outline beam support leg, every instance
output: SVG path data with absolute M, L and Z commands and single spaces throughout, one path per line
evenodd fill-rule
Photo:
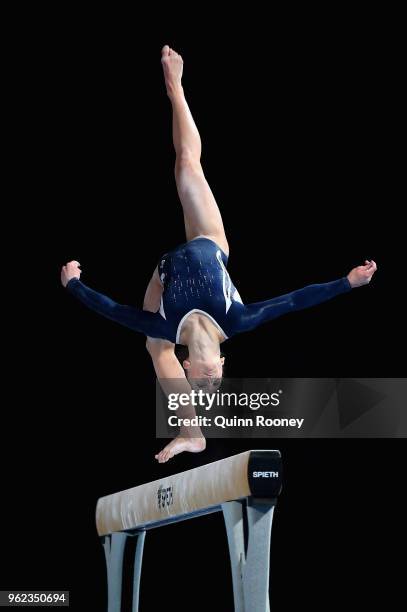
M 135 554 L 134 566 L 133 587 L 132 612 L 139 612 L 139 602 L 140 582 L 144 544 L 146 531 L 141 531 L 136 534 L 137 540 Z
M 124 552 L 128 534 L 119 532 L 104 537 L 103 545 L 105 550 L 107 572 L 108 592 L 108 612 L 121 612 L 122 586 L 123 564 Z
M 244 517 L 244 504 L 247 502 L 233 501 L 222 504 L 222 509 L 225 522 L 230 556 L 232 576 L 235 612 L 245 612 L 244 602 L 243 581 L 243 573 L 245 557 L 245 552 L 244 529 L 243 525 Z
M 248 535 L 248 544 L 243 581 L 244 595 L 246 607 L 247 611 L 258 612 L 262 611 L 269 612 L 270 608 L 269 599 L 270 542 L 271 540 L 271 532 L 275 501 L 269 500 L 258 500 L 249 499 L 247 507 Z
M 270 612 L 268 591 L 269 587 L 270 547 L 271 531 L 274 507 L 277 500 L 261 500 L 250 498 L 243 502 L 229 502 L 222 505 L 228 539 L 232 571 L 235 612 Z M 247 537 L 245 539 L 245 524 Z

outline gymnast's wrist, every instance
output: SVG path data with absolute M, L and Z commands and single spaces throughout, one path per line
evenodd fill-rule
M 67 283 L 65 287 L 67 290 L 71 290 L 76 286 L 79 281 L 79 278 L 77 277 L 72 277 Z
M 343 279 L 344 284 L 348 290 L 350 290 L 354 288 L 350 281 L 348 276 L 344 276 Z

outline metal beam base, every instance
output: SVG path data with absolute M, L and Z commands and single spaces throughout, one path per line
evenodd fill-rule
M 235 612 L 270 612 L 269 597 L 270 541 L 273 515 L 276 499 L 258 499 L 250 497 L 244 500 L 227 502 L 221 506 L 225 522 L 231 562 Z M 129 537 L 137 537 L 134 565 L 132 612 L 139 612 L 139 603 L 140 581 L 145 535 L 144 531 L 114 533 L 102 538 L 106 559 L 108 587 L 108 612 L 121 612 L 123 573 L 123 562 L 126 543 Z

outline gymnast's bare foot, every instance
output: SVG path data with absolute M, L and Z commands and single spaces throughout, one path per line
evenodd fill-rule
M 162 451 L 155 456 L 159 463 L 166 463 L 169 459 L 182 452 L 191 452 L 195 453 L 203 451 L 206 447 L 206 441 L 204 437 L 195 438 L 178 436 L 170 442 Z
M 181 81 L 183 69 L 183 61 L 182 57 L 167 45 L 165 45 L 162 50 L 161 60 L 163 68 L 167 93 L 169 97 L 170 97 L 182 91 L 182 86 Z

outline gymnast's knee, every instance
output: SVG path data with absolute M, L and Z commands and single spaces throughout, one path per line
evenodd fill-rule
M 175 173 L 176 175 L 183 172 L 188 172 L 195 173 L 202 172 L 202 169 L 199 155 L 188 148 L 183 148 L 177 152 L 175 164 Z

